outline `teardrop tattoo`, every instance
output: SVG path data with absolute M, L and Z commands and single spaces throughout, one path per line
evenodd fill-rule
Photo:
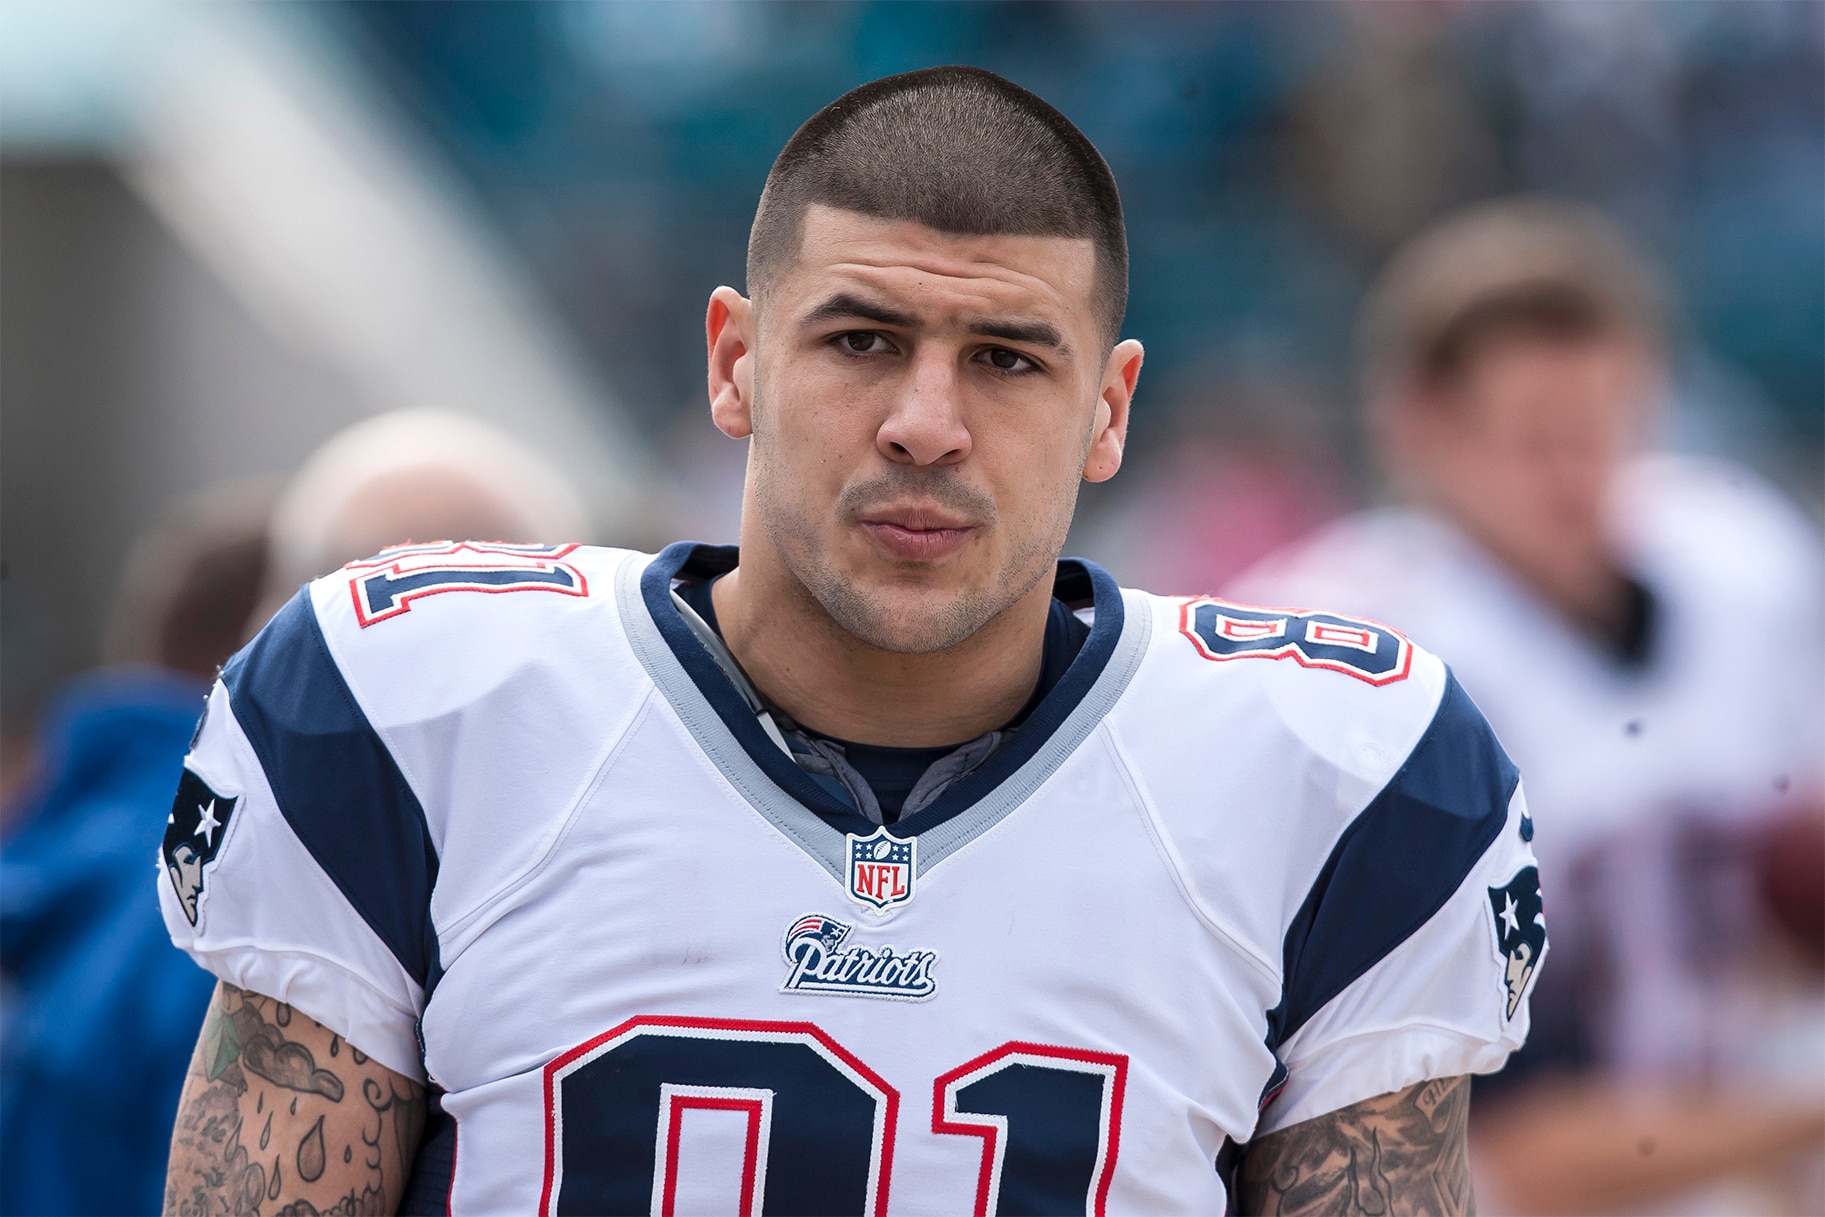
M 326 1152 L 323 1135 L 324 1117 L 320 1116 L 300 1141 L 296 1156 L 296 1164 L 299 1175 L 306 1182 L 314 1182 L 322 1177 L 326 1164 Z

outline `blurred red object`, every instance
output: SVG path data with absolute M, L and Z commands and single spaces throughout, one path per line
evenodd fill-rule
M 1757 843 L 1756 868 L 1759 889 L 1770 916 L 1787 932 L 1815 966 L 1825 967 L 1825 806 L 1817 806 L 1804 813 L 1788 815 L 1767 825 Z

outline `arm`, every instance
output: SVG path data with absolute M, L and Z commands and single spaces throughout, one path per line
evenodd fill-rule
M 1239 1211 L 1251 1214 L 1473 1214 L 1475 1210 L 1465 1143 L 1470 1090 L 1468 1077 L 1428 1080 L 1398 1092 L 1373 1098 L 1257 1138 L 1246 1149 L 1236 1176 Z
M 165 1197 L 165 1214 L 308 1214 L 394 1212 L 401 1201 L 425 1117 L 424 1087 L 387 1069 L 292 1007 L 222 982 L 212 998 L 182 1092 L 172 1142 Z

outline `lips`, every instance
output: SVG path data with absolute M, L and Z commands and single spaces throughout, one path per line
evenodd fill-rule
M 857 522 L 864 533 L 883 551 L 896 560 L 916 562 L 935 562 L 960 551 L 976 530 L 975 526 L 935 511 L 908 509 L 872 513 Z

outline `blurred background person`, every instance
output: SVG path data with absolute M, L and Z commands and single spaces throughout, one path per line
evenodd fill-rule
M 45 715 L 23 785 L 7 810 L 7 832 L 0 846 L 0 971 L 6 986 L 0 1013 L 0 1210 L 8 1214 L 144 1214 L 160 1207 L 168 1142 L 157 1122 L 175 1113 L 189 1043 L 214 985 L 210 977 L 168 946 L 152 895 L 153 867 L 182 760 L 216 668 L 237 649 L 263 584 L 272 485 L 230 485 L 192 499 L 135 546 L 113 606 L 104 652 L 108 666 L 70 682 Z
M 147 1213 L 160 1209 L 169 1135 L 184 1068 L 214 980 L 168 944 L 152 891 L 152 866 L 169 811 L 170 796 L 202 703 L 220 664 L 306 581 L 393 544 L 453 539 L 537 542 L 584 539 L 587 525 L 577 495 L 553 467 L 503 432 L 473 420 L 429 410 L 378 415 L 335 436 L 285 485 L 232 486 L 198 497 L 136 546 L 111 616 L 104 669 L 77 679 L 49 711 L 25 789 L 7 817 L 12 828 L 0 851 L 0 956 L 7 987 L 0 1041 L 0 1211 L 8 1214 Z
M 1333 413 L 1320 390 L 1293 370 L 1272 366 L 1250 367 L 1245 357 L 1200 364 L 1150 392 L 1151 409 L 1164 417 L 1164 433 L 1126 455 L 1142 472 L 1129 484 L 1112 487 L 1108 503 L 1069 547 L 1119 559 L 1123 578 L 1135 586 L 1186 591 L 1218 589 L 1267 555 L 1304 536 L 1355 504 L 1354 474 L 1340 454 Z
M 1478 1087 L 1478 1148 L 1490 1211 L 1594 1212 L 1662 1202 L 1683 1191 L 1699 1211 L 1773 1189 L 1749 1207 L 1783 1208 L 1796 1198 L 1774 1177 L 1693 1198 L 1691 1189 L 1814 1154 L 1811 1202 L 1819 1202 L 1816 1155 L 1825 1144 L 1825 1009 L 1817 920 L 1825 875 L 1825 573 L 1815 528 L 1768 486 L 1733 464 L 1643 451 L 1669 380 L 1666 307 L 1656 278 L 1614 227 L 1592 210 L 1534 198 L 1485 203 L 1449 218 L 1396 253 L 1367 301 L 1363 330 L 1367 427 L 1399 504 L 1354 515 L 1267 559 L 1226 591 L 1253 604 L 1319 605 L 1391 623 L 1446 658 L 1525 774 L 1555 944 L 1536 993 L 1533 1035 L 1504 1073 Z M 1778 875 L 1768 868 L 1772 840 L 1786 842 Z
M 551 463 L 502 430 L 473 419 L 439 411 L 411 410 L 382 414 L 349 427 L 326 442 L 294 476 L 273 511 L 269 563 L 261 601 L 246 631 L 249 638 L 308 581 L 398 543 L 452 540 L 548 543 L 591 541 L 589 525 L 577 493 Z

